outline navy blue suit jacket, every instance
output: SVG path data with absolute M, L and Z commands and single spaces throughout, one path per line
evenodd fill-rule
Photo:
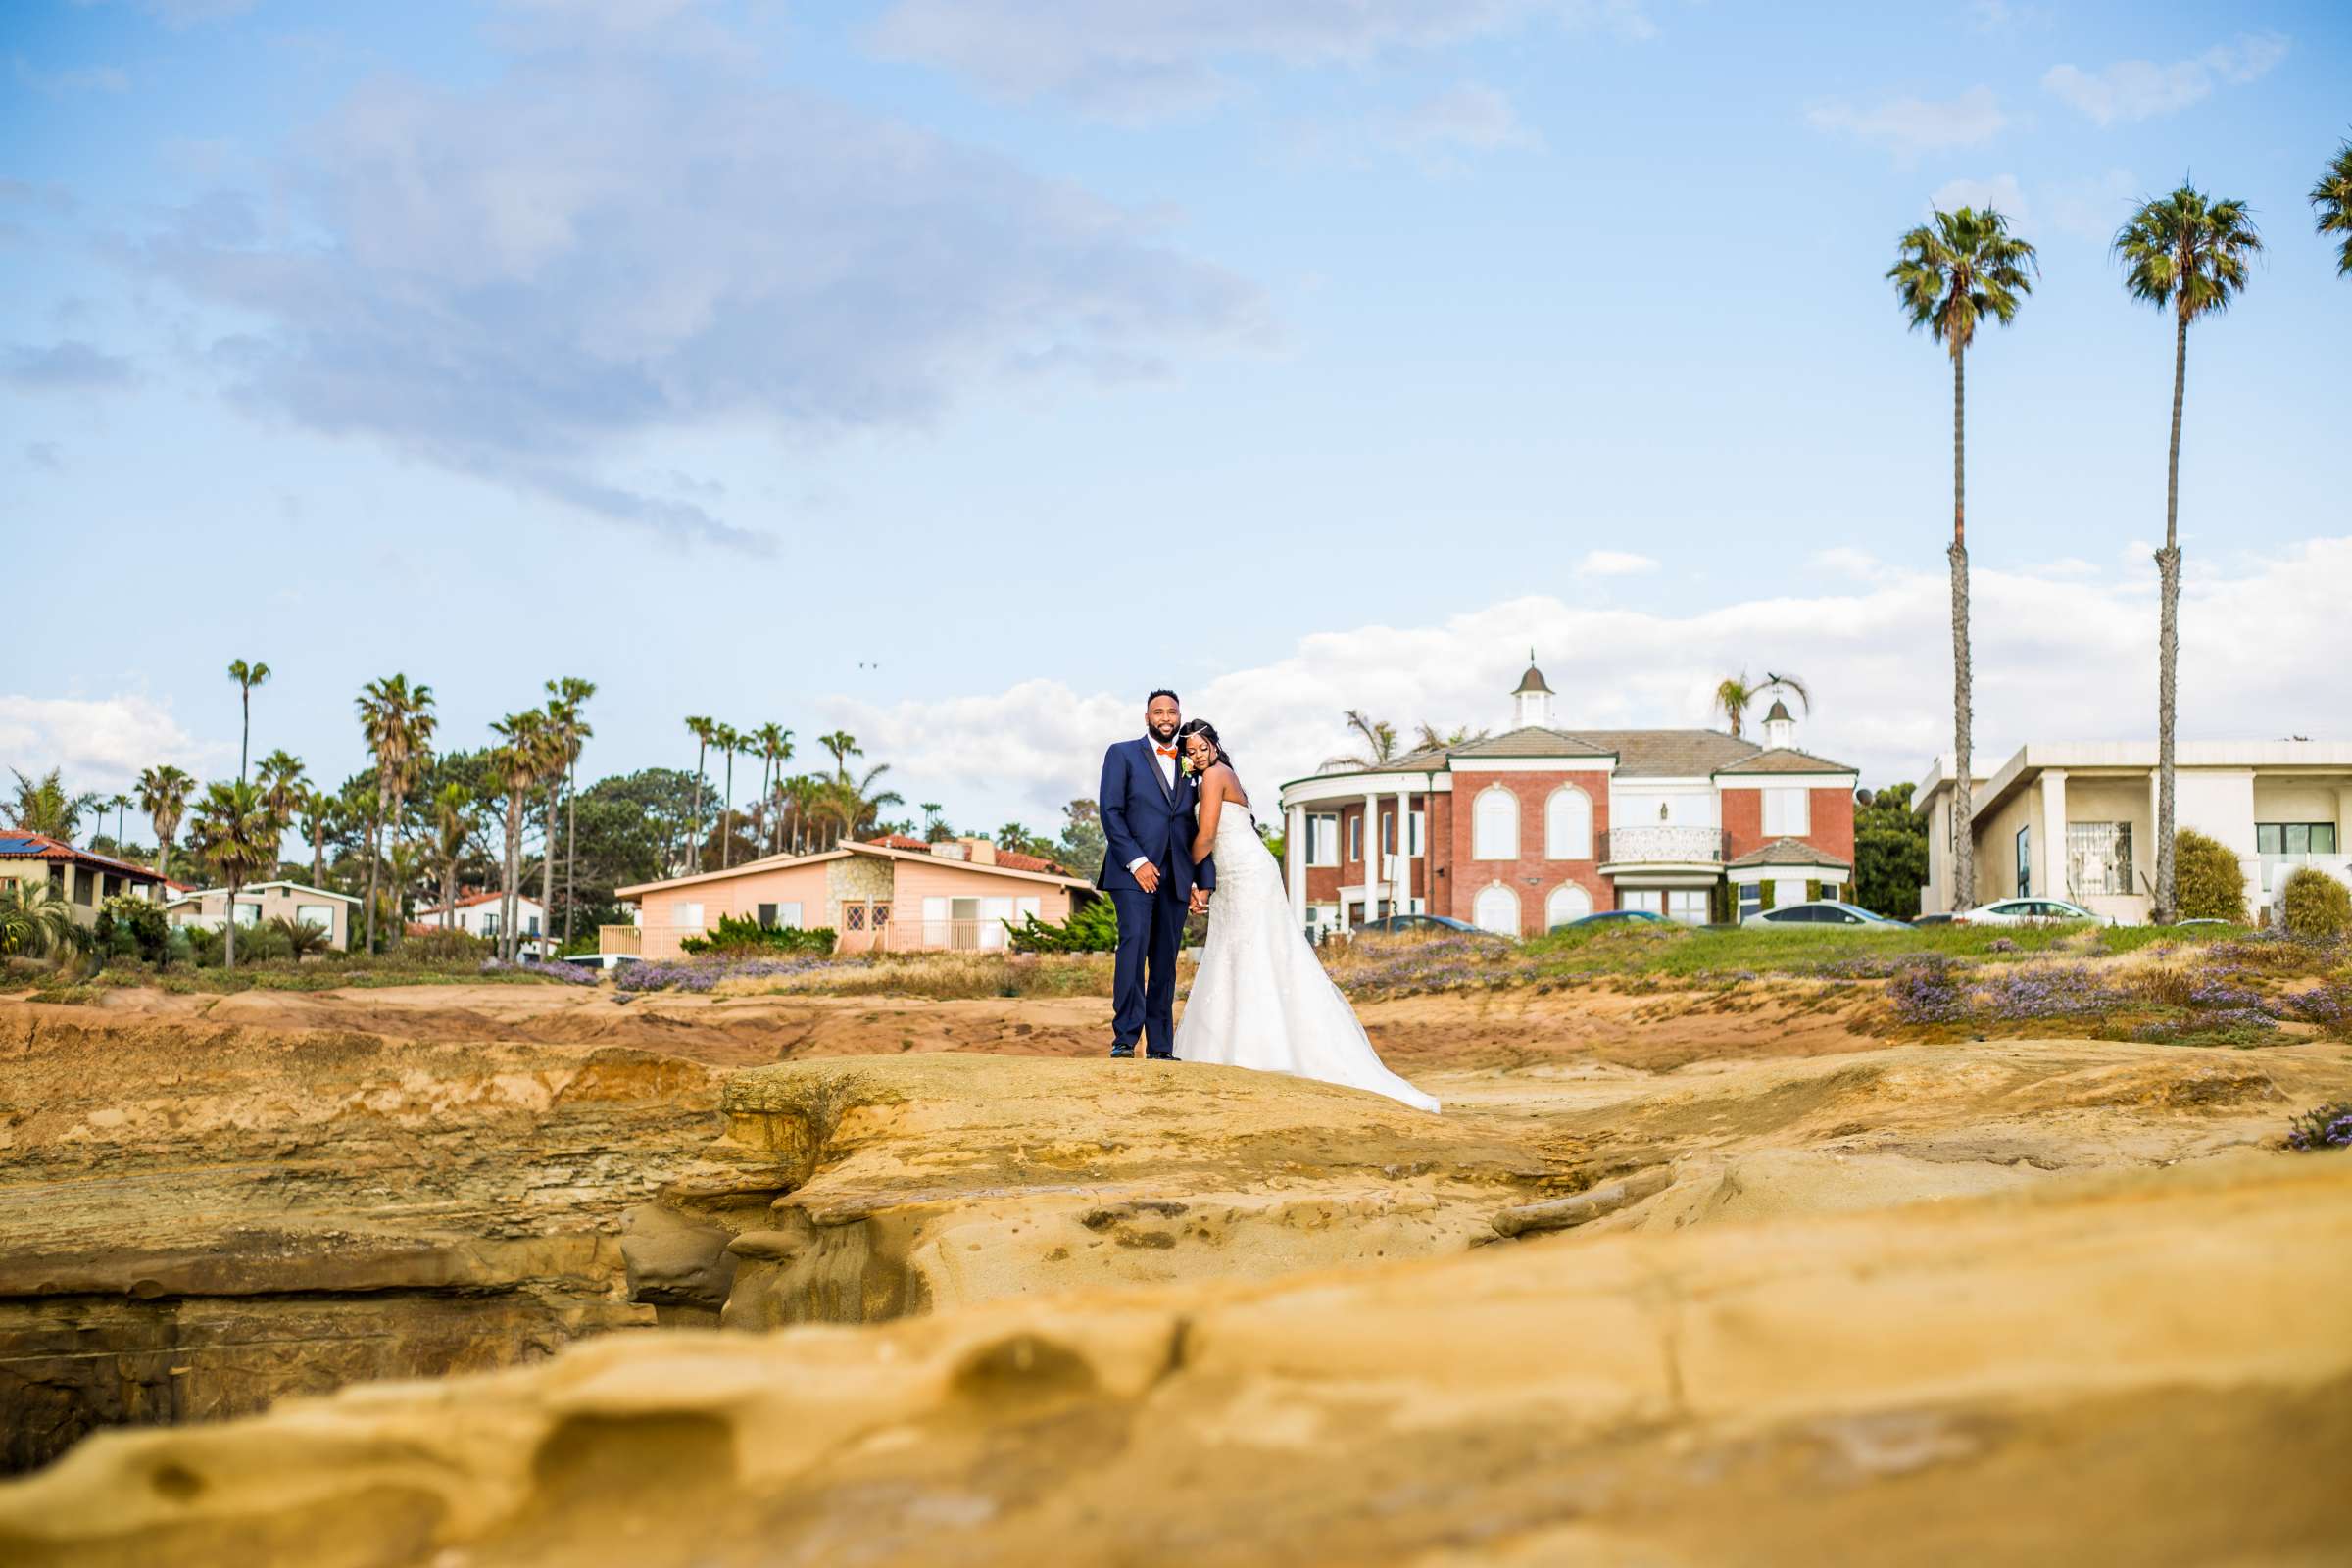
M 1111 746 L 1105 756 L 1098 798 L 1099 812 L 1108 841 L 1106 859 L 1096 881 L 1104 890 L 1141 890 L 1128 865 L 1141 858 L 1160 869 L 1163 889 L 1188 898 L 1196 883 L 1203 889 L 1215 889 L 1213 858 L 1203 858 L 1196 868 L 1190 852 L 1196 828 L 1197 792 L 1194 780 L 1178 769 L 1173 791 L 1163 780 L 1152 741 L 1141 738 Z

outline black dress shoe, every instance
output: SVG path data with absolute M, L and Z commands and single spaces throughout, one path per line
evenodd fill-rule
M 1171 1050 L 1170 1052 L 1147 1052 L 1148 1058 L 1153 1060 L 1172 1061 L 1177 1059 L 1174 1054 Z
M 1134 1048 L 1132 1043 L 1114 1043 L 1109 1052 L 1109 1055 L 1113 1058 L 1132 1058 L 1134 1054 Z

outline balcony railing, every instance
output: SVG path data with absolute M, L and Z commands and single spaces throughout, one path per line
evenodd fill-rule
M 599 930 L 599 954 L 605 956 L 636 956 L 642 954 L 642 931 L 634 925 L 600 925 Z
M 1597 860 L 1604 864 L 1721 864 L 1727 857 L 1728 833 L 1716 827 L 1673 824 L 1642 824 L 1609 828 L 1595 835 Z

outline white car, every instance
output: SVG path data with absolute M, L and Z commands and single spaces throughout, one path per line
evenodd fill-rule
M 2113 916 L 2100 915 L 2072 903 L 2048 898 L 2020 897 L 2000 900 L 1953 915 L 1953 923 L 1972 925 L 2027 925 L 2080 922 L 2107 925 L 2117 924 Z
M 1815 900 L 1777 907 L 1746 916 L 1740 922 L 1743 926 L 1769 929 L 1816 925 L 1853 927 L 1877 934 L 1910 929 L 1906 923 L 1889 919 L 1842 901 Z

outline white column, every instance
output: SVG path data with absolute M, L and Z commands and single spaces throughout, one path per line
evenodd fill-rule
M 1339 887 L 1337 910 L 1338 930 L 1344 934 L 1350 930 L 1348 900 L 1345 893 L 1348 870 L 1348 842 L 1344 811 L 1336 808 L 1333 814 L 1337 839 L 1337 862 L 1339 869 Z
M 1295 927 L 1304 929 L 1306 916 L 1305 810 L 1301 805 L 1288 808 L 1285 840 L 1285 871 Z
M 1377 795 L 1368 792 L 1364 800 L 1365 812 L 1364 847 L 1365 906 L 1367 922 L 1378 917 L 1378 891 L 1381 885 L 1382 850 L 1380 833 L 1379 803 Z
M 2035 858 L 2037 879 L 2036 896 L 2058 899 L 2071 898 L 2067 874 L 2066 825 L 2067 817 L 2066 790 L 2067 774 L 2063 769 L 2043 769 L 2040 779 L 2043 826 L 2043 842 Z
M 1401 870 L 1395 899 L 1399 913 L 1403 911 L 1411 900 L 1412 870 L 1410 848 L 1410 791 L 1400 788 L 1396 798 L 1396 816 L 1399 862 Z

